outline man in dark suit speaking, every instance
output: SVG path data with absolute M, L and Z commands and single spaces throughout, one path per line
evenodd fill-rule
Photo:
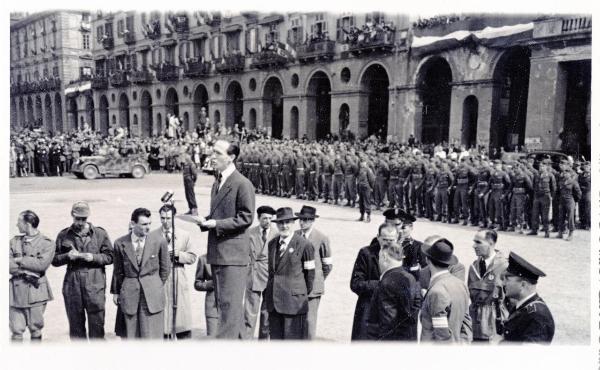
M 217 338 L 232 339 L 241 338 L 245 329 L 244 318 L 244 296 L 248 274 L 248 266 L 250 262 L 250 240 L 246 231 L 253 221 L 253 213 L 255 205 L 255 192 L 252 183 L 237 171 L 234 162 L 238 158 L 240 150 L 237 144 L 219 140 L 214 145 L 211 161 L 218 174 L 217 178 L 212 188 L 211 197 L 210 212 L 208 216 L 197 220 L 202 231 L 208 231 L 208 245 L 207 262 L 212 266 L 216 300 L 218 309 L 218 319 Z

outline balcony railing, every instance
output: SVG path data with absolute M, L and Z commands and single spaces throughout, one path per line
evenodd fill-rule
M 133 32 L 126 32 L 128 33 L 124 33 L 123 37 L 124 41 L 125 44 L 130 45 L 135 43 L 136 41 L 135 33 Z
M 114 48 L 114 38 L 112 37 L 104 37 L 102 40 L 102 45 L 104 49 L 110 49 Z
M 173 65 L 162 65 L 156 69 L 156 76 L 157 80 L 162 81 L 175 81 L 179 79 L 179 70 L 177 66 Z
M 103 90 L 108 88 L 108 77 L 104 76 L 99 75 L 101 76 L 96 76 L 92 77 L 91 82 L 91 88 L 95 90 Z
M 234 55 L 221 58 L 219 62 L 216 64 L 216 68 L 217 72 L 222 73 L 230 73 L 243 72 L 245 65 L 245 57 L 240 54 L 238 55 Z
M 61 79 L 52 77 L 47 79 L 40 81 L 40 87 L 41 91 L 52 91 L 56 90 L 60 88 L 60 80 Z
M 281 49 L 277 49 L 275 50 L 263 50 L 254 56 L 251 64 L 251 68 L 268 69 L 279 68 L 284 66 L 291 61 L 290 60 L 289 57 L 285 55 Z
M 132 71 L 130 74 L 129 79 L 132 83 L 140 85 L 143 84 L 147 84 L 152 83 L 153 79 L 153 76 L 151 72 L 146 70 L 140 70 L 142 71 L 135 70 L 137 71 Z
M 175 32 L 179 34 L 189 33 L 189 23 L 187 15 L 177 15 L 179 16 L 175 16 L 174 22 Z
M 391 52 L 394 48 L 394 40 L 395 30 L 376 30 L 376 33 L 360 33 L 351 38 L 349 44 L 349 52 L 356 56 L 366 53 L 379 52 Z
M 297 52 L 298 60 L 302 63 L 312 62 L 316 60 L 327 60 L 332 59 L 335 54 L 335 46 L 336 42 L 332 40 L 325 40 L 321 41 L 312 42 L 306 45 L 300 45 L 296 48 Z
M 186 67 L 184 71 L 185 78 L 186 77 L 192 78 L 205 76 L 209 75 L 211 68 L 211 62 L 204 62 L 192 60 L 186 63 Z
M 585 33 L 591 33 L 592 29 L 592 21 L 591 17 L 585 17 L 562 18 L 555 18 L 536 22 L 534 26 L 533 38 L 541 38 L 550 37 L 571 35 Z
M 110 84 L 114 87 L 124 87 L 129 85 L 128 77 L 126 71 L 115 71 L 111 76 L 110 74 L 109 80 Z
M 21 93 L 21 85 L 17 83 L 13 83 L 15 84 L 11 84 L 10 91 L 11 96 L 18 95 L 22 94 Z

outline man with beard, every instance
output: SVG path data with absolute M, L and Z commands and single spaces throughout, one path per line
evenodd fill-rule
M 90 214 L 90 209 L 88 203 L 80 201 L 73 204 L 71 214 L 73 218 L 73 224 L 59 233 L 56 239 L 56 250 L 52 265 L 58 267 L 66 264 L 67 268 L 63 285 L 63 293 L 66 311 L 69 323 L 69 332 L 71 339 L 84 339 L 88 338 L 103 339 L 105 334 L 104 328 L 105 316 L 105 289 L 106 283 L 105 266 L 113 263 L 113 249 L 107 233 L 103 228 L 93 225 L 87 221 Z M 86 315 L 87 313 L 88 329 L 86 334 Z

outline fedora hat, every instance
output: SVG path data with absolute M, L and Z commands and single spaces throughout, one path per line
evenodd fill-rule
M 316 213 L 316 209 L 313 207 L 304 205 L 299 213 L 295 213 L 296 216 L 301 219 L 314 219 L 319 217 Z
M 423 242 L 422 249 L 423 254 L 433 261 L 450 266 L 451 265 L 455 265 L 458 261 L 457 257 L 453 253 L 453 246 L 451 242 L 445 238 L 437 235 L 434 235 L 429 237 Z
M 276 218 L 272 219 L 272 222 L 278 222 L 292 220 L 296 220 L 297 218 L 290 207 L 283 207 L 276 210 Z

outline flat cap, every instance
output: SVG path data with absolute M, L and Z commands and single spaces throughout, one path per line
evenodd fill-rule
M 71 214 L 75 217 L 89 217 L 90 211 L 90 209 L 88 203 L 83 201 L 80 201 L 73 204 Z
M 265 214 L 275 215 L 276 213 L 276 212 L 272 207 L 268 206 L 260 206 L 256 211 L 258 215 Z
M 412 223 L 416 221 L 416 218 L 407 212 L 402 209 L 396 208 L 391 208 L 382 213 L 387 220 L 399 220 L 403 222 L 404 223 Z

